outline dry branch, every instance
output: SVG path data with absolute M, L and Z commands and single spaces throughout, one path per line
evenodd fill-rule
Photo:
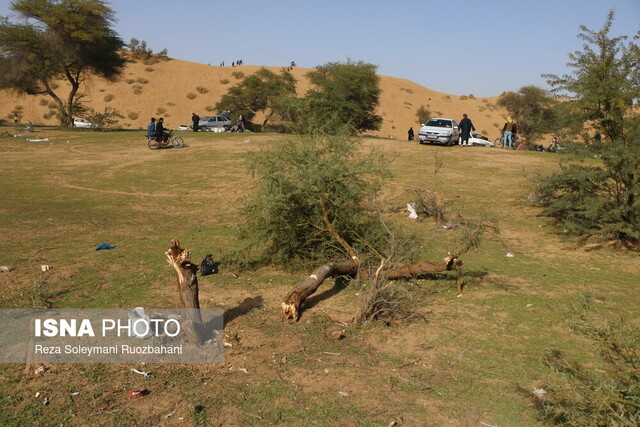
M 369 277 L 366 271 L 359 269 L 359 264 L 348 262 L 350 263 L 329 263 L 322 266 L 317 269 L 302 282 L 297 285 L 285 296 L 281 305 L 283 310 L 284 316 L 289 319 L 298 320 L 300 315 L 300 308 L 306 299 L 314 293 L 326 279 L 338 276 L 345 276 L 356 277 L 359 273 L 359 278 L 365 280 Z M 458 294 L 461 294 L 462 280 L 461 269 L 463 262 L 456 257 L 448 256 L 443 263 L 436 263 L 428 261 L 422 261 L 409 264 L 399 268 L 379 271 L 375 274 L 388 279 L 410 278 L 422 275 L 455 270 L 458 274 L 457 286 L 458 290 Z

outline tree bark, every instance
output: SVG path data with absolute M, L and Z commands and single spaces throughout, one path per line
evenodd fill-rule
M 281 304 L 284 316 L 288 319 L 298 320 L 300 315 L 300 308 L 306 299 L 314 293 L 327 278 L 345 275 L 367 280 L 368 276 L 367 271 L 359 269 L 359 263 L 346 262 L 348 263 L 328 263 L 318 268 L 302 282 L 295 286 L 284 298 Z M 452 270 L 457 272 L 457 289 L 458 295 L 462 295 L 462 276 L 461 272 L 462 262 L 456 257 L 448 256 L 442 264 L 428 261 L 420 261 L 397 268 L 382 271 L 378 273 L 380 277 L 387 279 L 397 279 L 410 278 L 426 274 L 430 274 Z
M 305 280 L 299 284 L 285 296 L 281 305 L 286 318 L 290 319 L 299 320 L 300 308 L 304 301 L 317 290 L 320 285 L 328 278 L 345 275 L 356 277 L 358 272 L 358 265 L 351 262 L 345 263 L 329 263 L 322 266 L 317 269 L 309 276 Z
M 197 277 L 198 266 L 192 263 L 190 259 L 191 255 L 189 251 L 182 249 L 178 240 L 175 239 L 171 241 L 171 247 L 166 251 L 167 261 L 173 268 L 176 271 L 178 292 L 180 303 L 180 308 L 191 309 L 186 311 L 186 319 L 183 323 L 190 341 L 200 344 L 204 343 L 202 320 L 200 312 L 199 295 L 199 289 Z

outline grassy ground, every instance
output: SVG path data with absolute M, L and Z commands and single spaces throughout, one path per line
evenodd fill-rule
M 558 232 L 527 201 L 532 176 L 558 167 L 555 154 L 481 148 L 437 147 L 393 140 L 369 139 L 363 145 L 381 145 L 394 159 L 394 178 L 386 185 L 383 203 L 389 220 L 426 238 L 434 234 L 434 224 L 427 219 L 411 220 L 397 208 L 411 201 L 405 189 L 410 186 L 434 188 L 453 200 L 453 207 L 468 216 L 484 215 L 498 219 L 502 233 L 463 258 L 469 277 L 463 298 L 455 298 L 455 283 L 447 276 L 405 284 L 413 289 L 425 320 L 347 328 L 345 340 L 335 341 L 326 335 L 337 327 L 327 316 L 348 321 L 357 311 L 362 289 L 327 282 L 309 302 L 299 323 L 283 322 L 279 305 L 282 295 L 309 272 L 289 273 L 270 268 L 239 272 L 222 264 L 220 275 L 201 278 L 201 304 L 226 310 L 225 334 L 233 346 L 226 350 L 223 365 L 161 365 L 144 367 L 154 375 L 146 379 L 130 372 L 128 365 L 52 365 L 44 375 L 34 377 L 33 370 L 21 365 L 0 365 L 0 425 L 223 425 L 286 424 L 387 425 L 393 421 L 406 425 L 541 425 L 531 399 L 532 390 L 550 375 L 541 360 L 551 349 L 560 349 L 572 360 L 595 363 L 591 343 L 572 333 L 573 308 L 584 291 L 594 296 L 604 316 L 634 316 L 640 305 L 634 290 L 640 276 L 640 261 L 637 254 L 581 247 Z M 50 303 L 55 308 L 175 307 L 175 277 L 163 257 L 170 239 L 177 236 L 197 261 L 210 252 L 215 257 L 238 244 L 233 236 L 242 197 L 250 192 L 252 184 L 240 156 L 283 136 L 250 134 L 185 134 L 186 148 L 150 151 L 141 131 L 104 133 L 43 129 L 29 136 L 49 141 L 28 143 L 23 137 L 0 136 L 0 265 L 14 266 L 15 271 L 0 274 L 0 308 L 40 307 Z M 457 231 L 439 228 L 432 244 L 416 255 L 439 261 L 445 254 Z M 126 392 L 141 387 L 151 391 L 145 398 L 129 400 Z M 101 242 L 117 246 L 111 251 L 94 251 Z M 434 178 L 436 156 L 445 165 Z M 40 272 L 41 263 L 52 266 L 48 272 Z M 48 396 L 50 403 L 44 407 L 41 396 Z

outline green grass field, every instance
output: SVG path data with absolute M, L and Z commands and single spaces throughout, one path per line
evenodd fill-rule
M 493 149 L 425 146 L 398 140 L 364 139 L 363 146 L 380 145 L 393 159 L 393 177 L 385 186 L 382 202 L 386 220 L 426 239 L 437 236 L 415 256 L 440 261 L 457 233 L 427 219 L 410 220 L 401 208 L 410 202 L 407 187 L 437 188 L 464 216 L 496 218 L 501 231 L 498 238 L 489 239 L 463 258 L 468 278 L 463 298 L 456 298 L 454 280 L 447 276 L 405 283 L 414 293 L 425 320 L 350 326 L 340 342 L 327 336 L 336 326 L 329 318 L 348 320 L 356 315 L 363 290 L 351 285 L 344 288 L 325 282 L 297 323 L 282 321 L 280 298 L 309 272 L 288 272 L 266 267 L 255 271 L 241 271 L 222 264 L 220 274 L 200 278 L 201 306 L 226 310 L 225 334 L 232 347 L 226 349 L 223 365 L 169 365 L 145 366 L 153 374 L 149 379 L 132 374 L 128 365 L 59 364 L 37 377 L 29 366 L 0 364 L 0 425 L 390 425 L 461 425 L 534 426 L 543 424 L 532 400 L 532 390 L 553 375 L 541 361 L 550 350 L 561 350 L 569 359 L 599 366 L 592 343 L 572 331 L 576 306 L 585 292 L 593 296 L 602 317 L 634 317 L 640 307 L 640 299 L 634 291 L 640 279 L 640 259 L 636 253 L 580 246 L 526 201 L 535 175 L 557 169 L 557 154 Z M 85 308 L 176 307 L 175 276 L 163 253 L 176 236 L 197 262 L 208 252 L 216 259 L 240 245 L 235 236 L 243 197 L 250 194 L 253 184 L 241 156 L 287 136 L 264 134 L 184 134 L 186 148 L 149 151 L 142 131 L 107 132 L 44 130 L 24 136 L 49 140 L 29 143 L 24 137 L 0 136 L 0 264 L 16 268 L 0 275 L 0 308 Z M 130 401 L 127 392 L 141 387 L 151 391 L 146 397 Z M 101 242 L 117 246 L 111 251 L 94 251 Z M 436 155 L 445 164 L 434 179 Z M 14 128 L 0 128 L 13 135 Z M 43 263 L 52 269 L 41 272 Z

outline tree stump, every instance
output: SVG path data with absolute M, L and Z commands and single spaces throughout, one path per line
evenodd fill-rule
M 166 251 L 167 261 L 175 270 L 177 277 L 177 284 L 180 303 L 180 308 L 186 308 L 186 319 L 183 323 L 190 341 L 200 344 L 204 343 L 203 328 L 199 300 L 199 287 L 197 277 L 198 266 L 192 263 L 190 251 L 182 249 L 178 240 L 174 238 L 171 242 L 171 247 Z

